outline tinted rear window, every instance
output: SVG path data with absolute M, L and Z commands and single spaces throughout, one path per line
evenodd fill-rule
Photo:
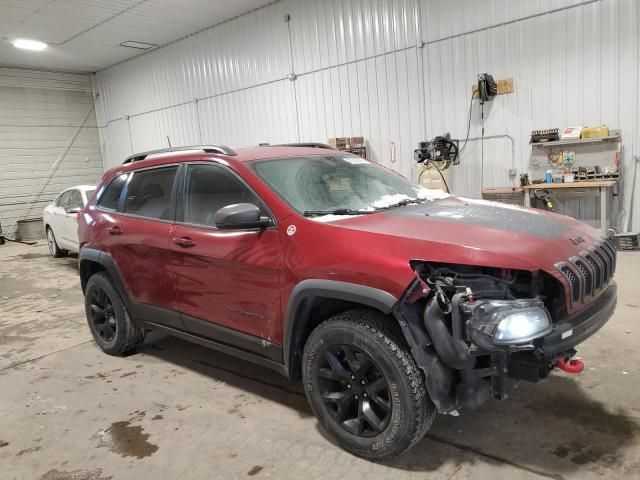
M 122 174 L 113 179 L 106 188 L 98 201 L 97 205 L 102 208 L 112 210 L 117 210 L 119 199 L 129 174 Z
M 172 195 L 174 181 L 177 171 L 177 167 L 164 167 L 160 168 L 134 172 L 133 176 L 128 185 L 124 208 L 124 212 L 145 217 L 168 220 L 173 218 Z

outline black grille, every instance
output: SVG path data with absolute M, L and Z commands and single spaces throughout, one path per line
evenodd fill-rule
M 603 284 L 610 278 L 611 272 L 611 262 L 608 256 L 603 251 L 599 250 L 594 250 L 593 253 L 594 257 L 598 260 L 602 267 L 603 271 Z
M 603 251 L 608 251 L 610 255 L 610 257 L 612 261 L 612 269 L 611 274 L 612 276 L 615 272 L 616 268 L 616 251 L 615 247 L 611 241 L 607 240 L 602 246 L 603 248 L 604 246 Z
M 559 268 L 563 274 L 568 281 L 571 289 L 572 302 L 577 303 L 580 299 L 580 281 L 578 276 L 569 266 L 566 265 Z
M 592 294 L 593 290 L 593 277 L 590 270 L 582 260 L 578 259 L 573 259 L 572 263 L 576 266 L 579 272 L 583 278 L 583 295 L 586 297 Z
M 597 293 L 607 286 L 615 271 L 616 263 L 616 251 L 608 240 L 593 247 L 586 251 L 581 252 L 579 257 L 573 257 L 567 262 L 562 262 L 556 265 L 558 269 L 566 279 L 569 285 L 572 304 L 578 303 Z
M 599 262 L 590 254 L 583 256 L 587 261 L 591 267 L 594 273 L 594 286 L 595 290 L 599 290 L 601 288 L 603 280 L 602 275 L 602 271 L 603 269 Z

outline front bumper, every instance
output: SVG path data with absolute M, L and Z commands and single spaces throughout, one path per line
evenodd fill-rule
M 615 312 L 617 297 L 617 286 L 613 280 L 610 284 L 597 299 L 585 308 L 573 315 L 554 324 L 550 333 L 534 342 L 536 348 L 532 351 L 516 353 L 508 356 L 507 362 L 508 376 L 515 379 L 536 382 L 547 377 L 550 371 L 555 367 L 557 360 L 561 357 L 571 357 L 575 352 L 575 347 L 594 334 L 603 326 Z
M 617 297 L 617 285 L 613 279 L 601 295 L 584 309 L 569 317 L 554 324 L 552 331 L 540 339 L 537 351 L 545 357 L 553 356 L 564 352 L 574 347 L 596 333 L 609 319 L 615 312 Z

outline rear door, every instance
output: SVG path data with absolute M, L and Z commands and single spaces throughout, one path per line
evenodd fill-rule
M 133 303 L 134 317 L 146 320 L 181 328 L 172 282 L 170 236 L 175 216 L 175 196 L 174 185 L 179 166 L 171 165 L 133 171 L 123 177 L 124 185 L 122 194 L 115 204 L 111 198 L 111 208 L 106 209 L 101 197 L 97 205 L 98 210 L 102 210 L 100 242 L 115 262 L 125 286 Z M 105 204 L 110 200 L 105 197 Z M 110 192 L 106 190 L 103 197 Z
M 186 166 L 177 221 L 172 237 L 175 263 L 174 270 L 175 285 L 185 326 L 194 333 L 248 348 L 244 341 L 253 342 L 252 338 L 271 341 L 278 329 L 280 302 L 279 276 L 280 256 L 280 243 L 274 217 L 269 213 L 261 200 L 235 173 L 225 166 L 208 162 Z M 237 203 L 253 203 L 274 220 L 273 226 L 265 229 L 231 230 L 217 230 L 213 217 L 220 208 Z M 268 347 L 262 352 L 269 356 Z M 237 335 L 233 332 L 240 332 L 248 336 Z
M 50 215 L 49 224 L 60 247 L 63 248 L 60 241 L 64 242 L 63 237 L 64 235 L 62 231 L 63 220 L 65 213 L 65 209 L 72 191 L 68 190 L 60 194 L 53 206 L 49 210 Z
M 84 204 L 81 192 L 77 188 L 69 191 L 68 201 L 63 209 L 58 213 L 59 231 L 58 235 L 60 246 L 66 249 L 70 249 L 74 251 L 78 250 L 77 215 L 77 211 L 83 208 Z

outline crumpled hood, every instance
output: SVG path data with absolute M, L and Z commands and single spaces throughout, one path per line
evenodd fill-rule
M 567 260 L 603 238 L 600 231 L 569 217 L 540 210 L 480 200 L 451 197 L 395 208 L 377 213 L 348 218 L 330 224 L 337 226 L 390 237 L 389 249 L 405 249 L 408 256 L 415 258 L 419 254 L 421 258 L 426 260 L 489 266 L 503 266 L 507 268 L 542 269 L 554 274 L 554 263 Z

